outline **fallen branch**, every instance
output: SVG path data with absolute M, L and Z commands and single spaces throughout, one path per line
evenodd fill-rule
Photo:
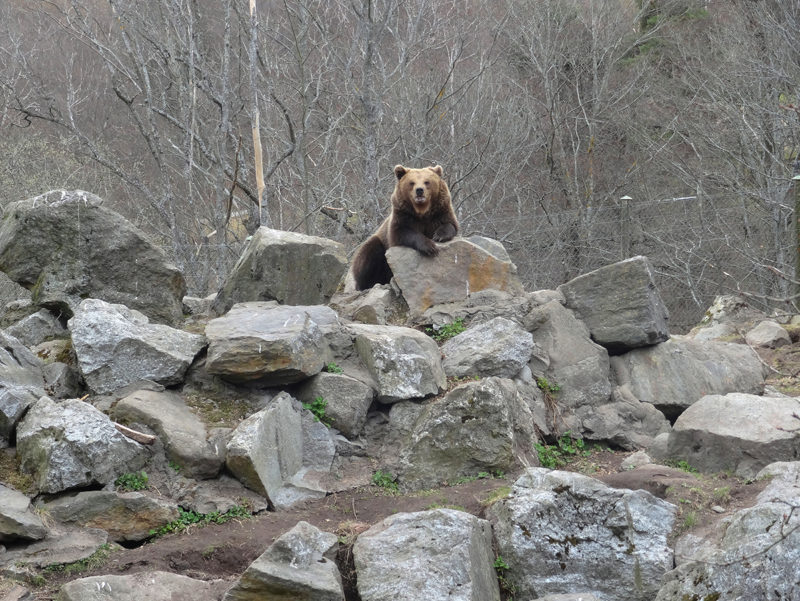
M 145 445 L 151 445 L 155 442 L 156 438 L 155 436 L 146 434 L 129 428 L 114 421 L 114 426 L 125 436 Z

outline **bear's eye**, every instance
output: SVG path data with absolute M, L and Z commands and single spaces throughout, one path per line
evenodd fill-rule
M 424 183 L 427 187 L 428 186 L 430 185 L 430 182 L 426 180 Z

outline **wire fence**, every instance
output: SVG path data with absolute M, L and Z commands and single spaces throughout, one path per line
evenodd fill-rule
M 529 289 L 554 288 L 578 275 L 636 255 L 646 255 L 654 267 L 657 286 L 669 310 L 672 332 L 685 332 L 698 322 L 718 294 L 744 293 L 751 304 L 765 310 L 797 311 L 793 304 L 784 300 L 793 293 L 792 283 L 780 274 L 792 276 L 795 262 L 795 236 L 791 206 L 735 199 L 687 197 L 647 201 L 622 199 L 615 205 L 581 211 L 566 211 L 539 215 L 534 219 L 516 219 L 520 233 L 509 238 L 506 245 L 518 267 L 518 273 Z

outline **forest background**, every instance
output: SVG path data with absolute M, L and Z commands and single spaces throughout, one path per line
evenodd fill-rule
M 387 215 L 395 165 L 443 165 L 464 235 L 481 234 L 503 241 L 528 289 L 552 288 L 584 272 L 640 253 L 651 259 L 676 332 L 697 322 L 717 294 L 736 292 L 763 309 L 797 313 L 800 179 L 800 0 L 83 0 L 2 0 L 0 12 L 0 206 L 56 188 L 78 188 L 93 192 L 152 236 L 185 272 L 192 295 L 214 293 L 239 255 L 247 236 L 261 225 L 336 239 L 352 251 Z

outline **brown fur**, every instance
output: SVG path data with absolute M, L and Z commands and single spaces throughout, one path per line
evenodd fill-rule
M 453 209 L 448 185 L 441 178 L 443 171 L 440 165 L 418 169 L 410 169 L 398 164 L 394 169 L 397 180 L 391 199 L 392 209 L 390 214 L 377 230 L 358 250 L 353 261 L 353 272 L 357 290 L 364 290 L 376 284 L 388 283 L 393 275 L 385 257 L 386 249 L 395 246 L 405 246 L 414 248 L 426 256 L 436 256 L 439 251 L 436 242 L 450 241 L 458 233 L 458 222 Z

